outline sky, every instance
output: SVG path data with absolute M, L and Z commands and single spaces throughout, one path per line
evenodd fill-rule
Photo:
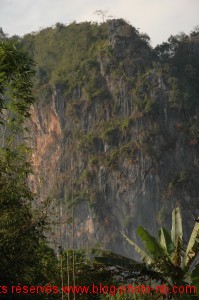
M 94 13 L 97 10 L 107 11 L 106 17 L 111 16 L 115 18 L 123 18 L 140 31 L 149 35 L 153 46 L 167 40 L 170 35 L 175 35 L 181 32 L 188 34 L 193 30 L 195 26 L 199 25 L 199 0 L 99 0 L 14 0 L 0 0 L 0 26 L 9 36 L 17 34 L 21 36 L 28 33 L 47 27 L 55 25 L 58 21 L 66 25 L 74 21 L 78 22 L 89 21 L 93 21 L 102 22 L 102 18 Z

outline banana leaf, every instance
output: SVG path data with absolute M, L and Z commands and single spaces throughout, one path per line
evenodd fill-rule
M 162 247 L 157 239 L 149 234 L 146 229 L 145 229 L 141 226 L 140 225 L 137 229 L 137 232 L 143 243 L 144 243 L 147 250 L 150 255 L 153 259 L 154 260 L 160 257 L 162 257 L 166 255 L 165 249 Z
M 146 263 L 141 263 L 134 260 L 114 253 L 110 253 L 108 256 L 105 252 L 104 255 L 106 256 L 95 256 L 95 260 L 99 263 L 106 265 L 113 266 L 115 269 L 115 274 L 119 275 L 120 273 L 124 278 L 124 280 L 132 279 L 145 280 L 143 281 L 154 280 L 159 281 L 163 283 L 169 284 L 167 280 L 164 277 L 161 272 L 155 270 L 148 265 L 144 264 Z
M 175 249 L 171 256 L 171 260 L 174 265 L 180 267 L 181 265 L 185 250 L 184 252 L 184 250 L 182 240 L 178 237 L 175 247 Z
M 95 256 L 95 260 L 106 265 L 109 265 L 122 268 L 128 270 L 139 272 L 143 267 L 143 264 L 135 261 L 129 258 L 122 256 L 118 254 L 113 253 L 111 254 L 107 256 L 106 257 L 106 253 L 105 256 Z
M 195 224 L 189 240 L 187 247 L 186 252 L 183 259 L 181 268 L 182 267 L 183 268 L 187 267 L 188 268 L 196 256 L 198 252 L 199 238 L 199 223 L 197 222 L 195 222 Z
M 172 241 L 170 233 L 165 228 L 161 228 L 159 231 L 159 241 L 160 245 L 164 248 L 169 256 L 174 252 L 175 248 L 175 247 Z
M 141 260 L 147 264 L 148 265 L 154 262 L 153 258 L 146 252 L 140 247 L 132 240 L 128 238 L 125 234 L 121 232 L 121 233 L 127 241 L 128 243 L 134 247 L 136 252 L 139 254 L 140 254 L 141 258 Z
M 174 209 L 172 213 L 172 223 L 171 238 L 173 242 L 174 245 L 177 246 L 178 240 L 179 237 L 182 242 L 183 238 L 182 223 L 181 213 L 180 212 L 180 208 L 178 207 Z

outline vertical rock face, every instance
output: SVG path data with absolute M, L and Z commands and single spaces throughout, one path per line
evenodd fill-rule
M 187 238 L 193 223 L 192 213 L 198 215 L 199 186 L 197 182 L 199 177 L 198 134 L 198 88 L 196 75 L 199 70 L 196 62 L 199 55 L 197 34 L 176 41 L 171 44 L 156 50 L 150 48 L 147 35 L 140 35 L 137 30 L 122 20 L 107 21 L 104 37 L 92 44 L 89 58 L 83 59 L 76 73 L 74 83 L 57 82 L 52 84 L 45 104 L 41 101 L 32 108 L 31 124 L 34 150 L 32 159 L 36 173 L 30 178 L 33 189 L 40 192 L 41 198 L 52 196 L 57 207 L 61 206 L 62 232 L 65 247 L 71 247 L 71 205 L 74 204 L 75 242 L 77 247 L 91 246 L 97 243 L 118 253 L 129 256 L 133 252 L 124 241 L 120 233 L 121 231 L 136 240 L 136 229 L 140 224 L 155 234 L 161 225 L 170 226 L 171 210 L 178 205 L 181 207 L 186 229 L 185 240 Z M 186 59 L 179 63 L 182 53 L 186 53 Z
M 57 114 L 56 109 L 52 106 L 48 108 L 48 111 L 44 111 L 40 110 L 38 106 L 32 107 L 31 130 L 32 134 L 34 151 L 32 157 L 32 162 L 35 170 L 34 175 L 30 175 L 30 184 L 32 184 L 34 192 L 38 192 L 38 187 L 41 186 L 40 194 L 42 198 L 46 196 L 52 192 L 52 190 L 57 183 L 56 180 L 57 180 L 56 175 L 58 172 L 58 163 L 62 152 L 61 145 L 62 133 L 60 121 L 59 117 Z

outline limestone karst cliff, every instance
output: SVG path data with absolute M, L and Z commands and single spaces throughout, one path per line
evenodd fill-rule
M 199 215 L 199 165 L 198 146 L 199 131 L 199 34 L 196 30 L 188 36 L 182 34 L 169 40 L 153 49 L 150 45 L 148 36 L 141 33 L 123 20 L 110 20 L 100 25 L 87 23 L 65 25 L 57 24 L 55 28 L 50 28 L 25 36 L 23 42 L 33 55 L 37 64 L 37 75 L 36 88 L 38 97 L 37 104 L 32 108 L 31 129 L 33 152 L 32 159 L 36 173 L 30 179 L 32 188 L 40 194 L 41 199 L 49 196 L 53 198 L 58 210 L 61 206 L 62 232 L 64 247 L 71 247 L 71 199 L 74 199 L 75 244 L 78 248 L 100 243 L 102 247 L 130 256 L 131 250 L 121 236 L 120 231 L 124 232 L 129 236 L 136 240 L 136 228 L 140 225 L 145 226 L 150 232 L 155 233 L 161 224 L 170 226 L 170 215 L 173 208 L 178 204 L 181 208 L 188 236 L 193 224 L 192 214 Z

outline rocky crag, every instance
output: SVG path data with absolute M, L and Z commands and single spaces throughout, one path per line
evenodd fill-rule
M 136 240 L 136 229 L 140 224 L 153 234 L 157 233 L 160 226 L 171 226 L 171 210 L 178 205 L 181 207 L 184 223 L 186 240 L 193 225 L 193 216 L 199 215 L 199 158 L 198 151 L 199 131 L 199 32 L 193 31 L 189 36 L 182 34 L 171 39 L 153 49 L 150 45 L 148 36 L 141 33 L 122 19 L 108 21 L 100 25 L 88 23 L 64 25 L 58 24 L 53 28 L 47 28 L 38 33 L 33 33 L 24 37 L 23 42 L 34 56 L 37 64 L 37 78 L 36 87 L 38 98 L 37 104 L 32 108 L 31 128 L 33 152 L 32 159 L 36 173 L 30 179 L 32 187 L 40 196 L 41 200 L 49 196 L 54 199 L 55 209 L 60 215 L 62 226 L 62 240 L 64 248 L 71 247 L 72 218 L 74 218 L 75 247 L 89 247 L 98 243 L 103 247 L 130 257 L 132 251 L 121 236 L 121 231 Z M 72 213 L 72 202 L 74 209 Z

